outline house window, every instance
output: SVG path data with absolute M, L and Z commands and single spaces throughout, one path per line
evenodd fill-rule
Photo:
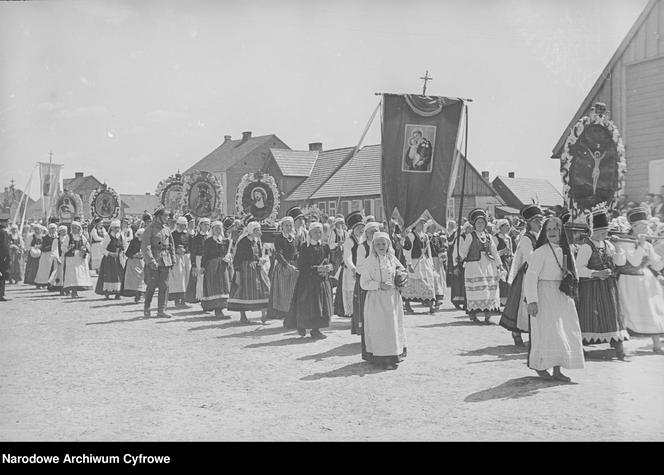
M 374 200 L 374 202 L 375 216 L 377 221 L 383 221 L 384 219 L 383 214 L 382 199 L 378 198 Z
M 329 216 L 335 216 L 337 211 L 336 210 L 336 201 L 329 201 L 328 205 L 329 207 Z
M 341 207 L 342 213 L 344 216 L 344 217 L 348 215 L 350 212 L 350 202 L 346 200 L 345 200 L 341 202 Z
M 373 215 L 373 204 L 371 199 L 365 199 L 364 202 L 364 211 L 365 215 Z
M 317 206 L 319 210 L 320 210 L 322 214 L 327 214 L 326 205 L 326 204 L 323 200 L 322 202 L 318 202 Z
M 351 205 L 351 211 L 360 211 L 362 208 L 362 201 L 360 200 L 352 200 Z

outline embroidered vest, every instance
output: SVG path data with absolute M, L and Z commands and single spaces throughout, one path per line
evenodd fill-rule
M 490 249 L 490 238 L 487 234 L 487 238 L 485 242 L 481 242 L 477 235 L 477 234 L 474 230 L 472 233 L 472 241 L 469 249 L 468 254 L 465 260 L 467 262 L 475 262 L 480 260 L 482 252 L 489 253 Z

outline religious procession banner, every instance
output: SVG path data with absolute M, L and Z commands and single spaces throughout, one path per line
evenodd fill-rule
M 591 109 L 588 115 L 581 118 L 573 127 L 565 143 L 560 163 L 564 200 L 574 220 L 583 220 L 598 203 L 606 203 L 608 209 L 614 209 L 624 186 L 626 168 L 625 149 L 617 127 L 609 118 L 605 104 L 597 103 Z
M 238 186 L 235 201 L 235 208 L 241 217 L 251 216 L 261 223 L 271 225 L 275 224 L 280 204 L 279 193 L 275 180 L 272 176 L 260 172 L 244 174 Z
M 220 217 L 222 204 L 222 186 L 216 176 L 210 172 L 204 171 L 198 171 L 187 176 L 184 184 L 182 196 L 182 212 L 190 212 L 197 218 L 205 217 L 210 218 L 216 218 Z
M 39 162 L 40 178 L 40 186 L 42 198 L 43 209 L 49 217 L 54 199 L 62 190 L 62 170 L 64 166 L 63 164 L 58 164 Z
M 156 194 L 162 206 L 175 213 L 182 213 L 184 189 L 184 176 L 179 172 L 173 175 L 172 175 L 165 179 L 160 181 L 156 190 Z
M 382 112 L 382 194 L 387 218 L 395 218 L 404 226 L 409 227 L 415 224 L 419 218 L 431 219 L 443 227 L 446 222 L 446 203 L 464 103 L 462 99 L 432 96 L 384 94 Z
M 70 223 L 77 218 L 81 219 L 84 215 L 83 204 L 81 197 L 70 190 L 63 190 L 56 197 L 51 215 L 57 217 L 61 223 Z
M 104 183 L 91 194 L 89 203 L 90 205 L 91 216 L 95 218 L 99 217 L 106 222 L 114 219 L 118 217 L 120 213 L 120 198 L 115 190 Z

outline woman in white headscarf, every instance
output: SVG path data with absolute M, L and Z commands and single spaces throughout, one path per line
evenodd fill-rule
M 266 312 L 269 300 L 270 286 L 269 278 L 264 268 L 268 259 L 263 256 L 261 237 L 261 227 L 259 222 L 253 220 L 247 224 L 243 233 L 238 240 L 233 257 L 234 274 L 228 306 L 229 311 L 241 311 L 241 322 L 248 323 L 246 312 L 260 310 L 262 314 L 262 321 L 266 320 Z
M 49 291 L 59 291 L 61 296 L 67 293 L 64 288 L 64 282 L 65 263 L 63 243 L 68 233 L 67 226 L 61 225 L 58 228 L 57 244 L 58 248 L 58 256 L 55 260 L 55 272 L 53 272 L 49 281 Z
M 407 235 L 404 244 L 404 251 L 409 277 L 407 285 L 403 292 L 403 296 L 406 303 L 406 311 L 413 313 L 410 302 L 421 302 L 429 307 L 429 314 L 435 313 L 436 299 L 436 286 L 430 240 L 428 236 L 424 231 L 424 226 L 427 220 L 421 217 L 412 229 Z
M 141 250 L 142 237 L 145 230 L 140 227 L 127 247 L 125 254 L 127 258 L 125 268 L 124 281 L 122 291 L 122 296 L 134 297 L 134 302 L 139 304 L 141 296 L 146 290 L 144 266 L 144 261 Z
M 204 277 L 199 277 L 203 282 L 203 294 L 200 300 L 204 311 L 214 310 L 216 317 L 222 319 L 230 319 L 231 317 L 224 314 L 223 310 L 227 307 L 230 291 L 230 275 L 229 271 L 232 260 L 229 254 L 230 241 L 224 235 L 222 221 L 213 221 L 211 228 L 211 234 L 204 240 L 200 270 Z
M 35 280 L 35 284 L 39 287 L 48 287 L 51 275 L 55 267 L 58 256 L 58 248 L 59 248 L 57 232 L 57 225 L 51 222 L 48 226 L 48 234 L 43 237 L 41 248 L 41 254 L 39 264 L 39 266 Z
M 101 218 L 98 217 L 93 220 L 93 227 L 90 233 L 91 256 L 90 261 L 91 269 L 95 271 L 99 274 L 99 270 L 104 253 L 103 242 L 108 233 L 104 227 Z
M 295 290 L 292 314 L 285 319 L 284 326 L 288 328 L 296 328 L 301 337 L 306 335 L 306 330 L 310 330 L 311 337 L 315 339 L 322 339 L 327 338 L 319 329 L 329 327 L 330 319 L 334 312 L 331 287 L 329 276 L 334 267 L 330 262 L 330 250 L 327 244 L 322 243 L 323 227 L 321 223 L 315 222 L 309 225 L 308 241 L 300 246 L 298 262 L 299 275 Z
M 203 276 L 201 272 L 203 268 L 201 264 L 205 241 L 209 235 L 210 227 L 210 219 L 204 217 L 199 219 L 195 235 L 191 236 L 190 246 L 191 270 L 185 298 L 186 302 L 193 303 L 199 302 L 203 294 Z
M 362 315 L 366 293 L 361 287 L 360 282 L 361 267 L 363 263 L 369 256 L 371 248 L 371 243 L 375 234 L 379 231 L 380 223 L 373 221 L 368 221 L 364 227 L 364 234 L 358 247 L 356 253 L 356 263 L 355 286 L 353 297 L 353 311 L 351 325 L 351 334 L 361 335 Z
M 41 254 L 41 248 L 43 240 L 44 227 L 36 223 L 33 227 L 33 233 L 30 242 L 30 247 L 28 253 L 24 276 L 24 283 L 27 284 L 36 285 L 36 276 L 38 271 Z
M 79 298 L 78 291 L 92 290 L 92 283 L 90 275 L 88 259 L 89 261 L 90 247 L 88 241 L 82 232 L 83 230 L 80 222 L 74 221 L 71 225 L 71 231 L 65 238 L 62 245 L 65 260 L 64 289 L 70 292 L 72 298 Z
M 95 289 L 95 294 L 104 295 L 107 300 L 110 294 L 114 294 L 116 300 L 120 300 L 122 281 L 123 283 L 124 271 L 120 258 L 124 251 L 124 237 L 121 231 L 120 220 L 115 220 L 110 223 L 109 232 L 106 234 L 102 243 L 102 247 L 104 254 L 99 270 L 99 275 Z
M 175 259 L 169 273 L 169 281 L 168 285 L 169 293 L 169 300 L 174 300 L 176 308 L 189 308 L 184 301 L 191 270 L 191 263 L 189 246 L 190 244 L 190 236 L 187 230 L 188 221 L 184 216 L 179 216 L 176 221 L 176 230 L 172 232 L 175 249 Z
M 268 308 L 268 318 L 285 318 L 291 313 L 293 296 L 299 273 L 297 266 L 297 261 L 299 253 L 294 227 L 294 221 L 292 217 L 287 216 L 281 220 L 281 233 L 274 238 L 274 265 L 270 277 L 271 286 L 270 293 L 270 300 Z
M 396 369 L 400 360 L 406 355 L 406 343 L 403 320 L 404 316 L 402 300 L 397 284 L 401 285 L 406 272 L 403 266 L 395 256 L 388 233 L 378 232 L 373 237 L 372 248 L 369 256 L 362 264 L 360 278 L 360 284 L 366 292 L 363 316 L 364 320 L 363 331 L 365 347 L 363 358 L 380 365 L 387 369 Z

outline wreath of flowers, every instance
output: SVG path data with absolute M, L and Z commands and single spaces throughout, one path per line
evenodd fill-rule
M 182 213 L 190 212 L 197 218 L 202 217 L 197 215 L 195 210 L 189 209 L 189 196 L 194 186 L 200 182 L 205 182 L 211 185 L 214 190 L 215 196 L 215 204 L 211 214 L 212 217 L 218 217 L 221 212 L 222 206 L 223 188 L 217 177 L 213 173 L 206 171 L 196 171 L 184 178 L 183 191 L 180 208 Z
M 184 189 L 185 179 L 183 175 L 178 171 L 177 173 L 172 175 L 165 179 L 160 181 L 157 186 L 155 194 L 159 198 L 159 202 L 164 206 L 167 206 L 166 197 L 170 189 L 175 186 L 181 186 L 184 196 Z M 182 211 L 183 202 L 180 200 L 179 210 L 172 210 L 173 212 L 178 211 Z
M 235 198 L 235 204 L 236 212 L 242 217 L 246 215 L 242 202 L 244 192 L 247 186 L 252 183 L 262 183 L 268 185 L 272 191 L 273 199 L 273 204 L 271 212 L 267 217 L 260 221 L 261 224 L 275 225 L 280 204 L 279 191 L 274 178 L 270 175 L 257 172 L 243 175 L 238 186 Z
M 625 148 L 618 129 L 614 123 L 602 112 L 598 113 L 596 110 L 597 105 L 591 109 L 588 116 L 582 117 L 572 128 L 566 140 L 560 160 L 560 169 L 563 186 L 563 192 L 564 200 L 574 219 L 581 215 L 587 216 L 591 210 L 583 209 L 579 209 L 578 204 L 574 201 L 571 193 L 570 174 L 570 169 L 574 158 L 570 150 L 571 146 L 575 144 L 586 128 L 591 125 L 598 125 L 606 129 L 610 134 L 615 145 L 618 154 L 617 167 L 618 179 L 613 201 L 612 200 L 611 208 L 615 207 L 618 197 L 624 188 L 626 167 L 625 152 Z
M 104 183 L 98 188 L 90 195 L 89 203 L 92 217 L 100 217 L 104 219 L 113 219 L 118 217 L 120 212 L 120 198 L 116 191 L 113 188 L 109 187 Z M 113 214 L 109 217 L 105 217 L 100 215 L 97 211 L 94 205 L 97 198 L 100 194 L 106 192 L 111 194 L 115 204 Z
M 52 208 L 52 215 L 56 216 L 61 219 L 59 211 L 60 203 L 63 198 L 66 197 L 70 198 L 71 201 L 75 208 L 75 213 L 74 211 L 73 216 L 83 216 L 83 202 L 81 197 L 76 193 L 70 190 L 65 189 L 59 192 L 54 201 Z

